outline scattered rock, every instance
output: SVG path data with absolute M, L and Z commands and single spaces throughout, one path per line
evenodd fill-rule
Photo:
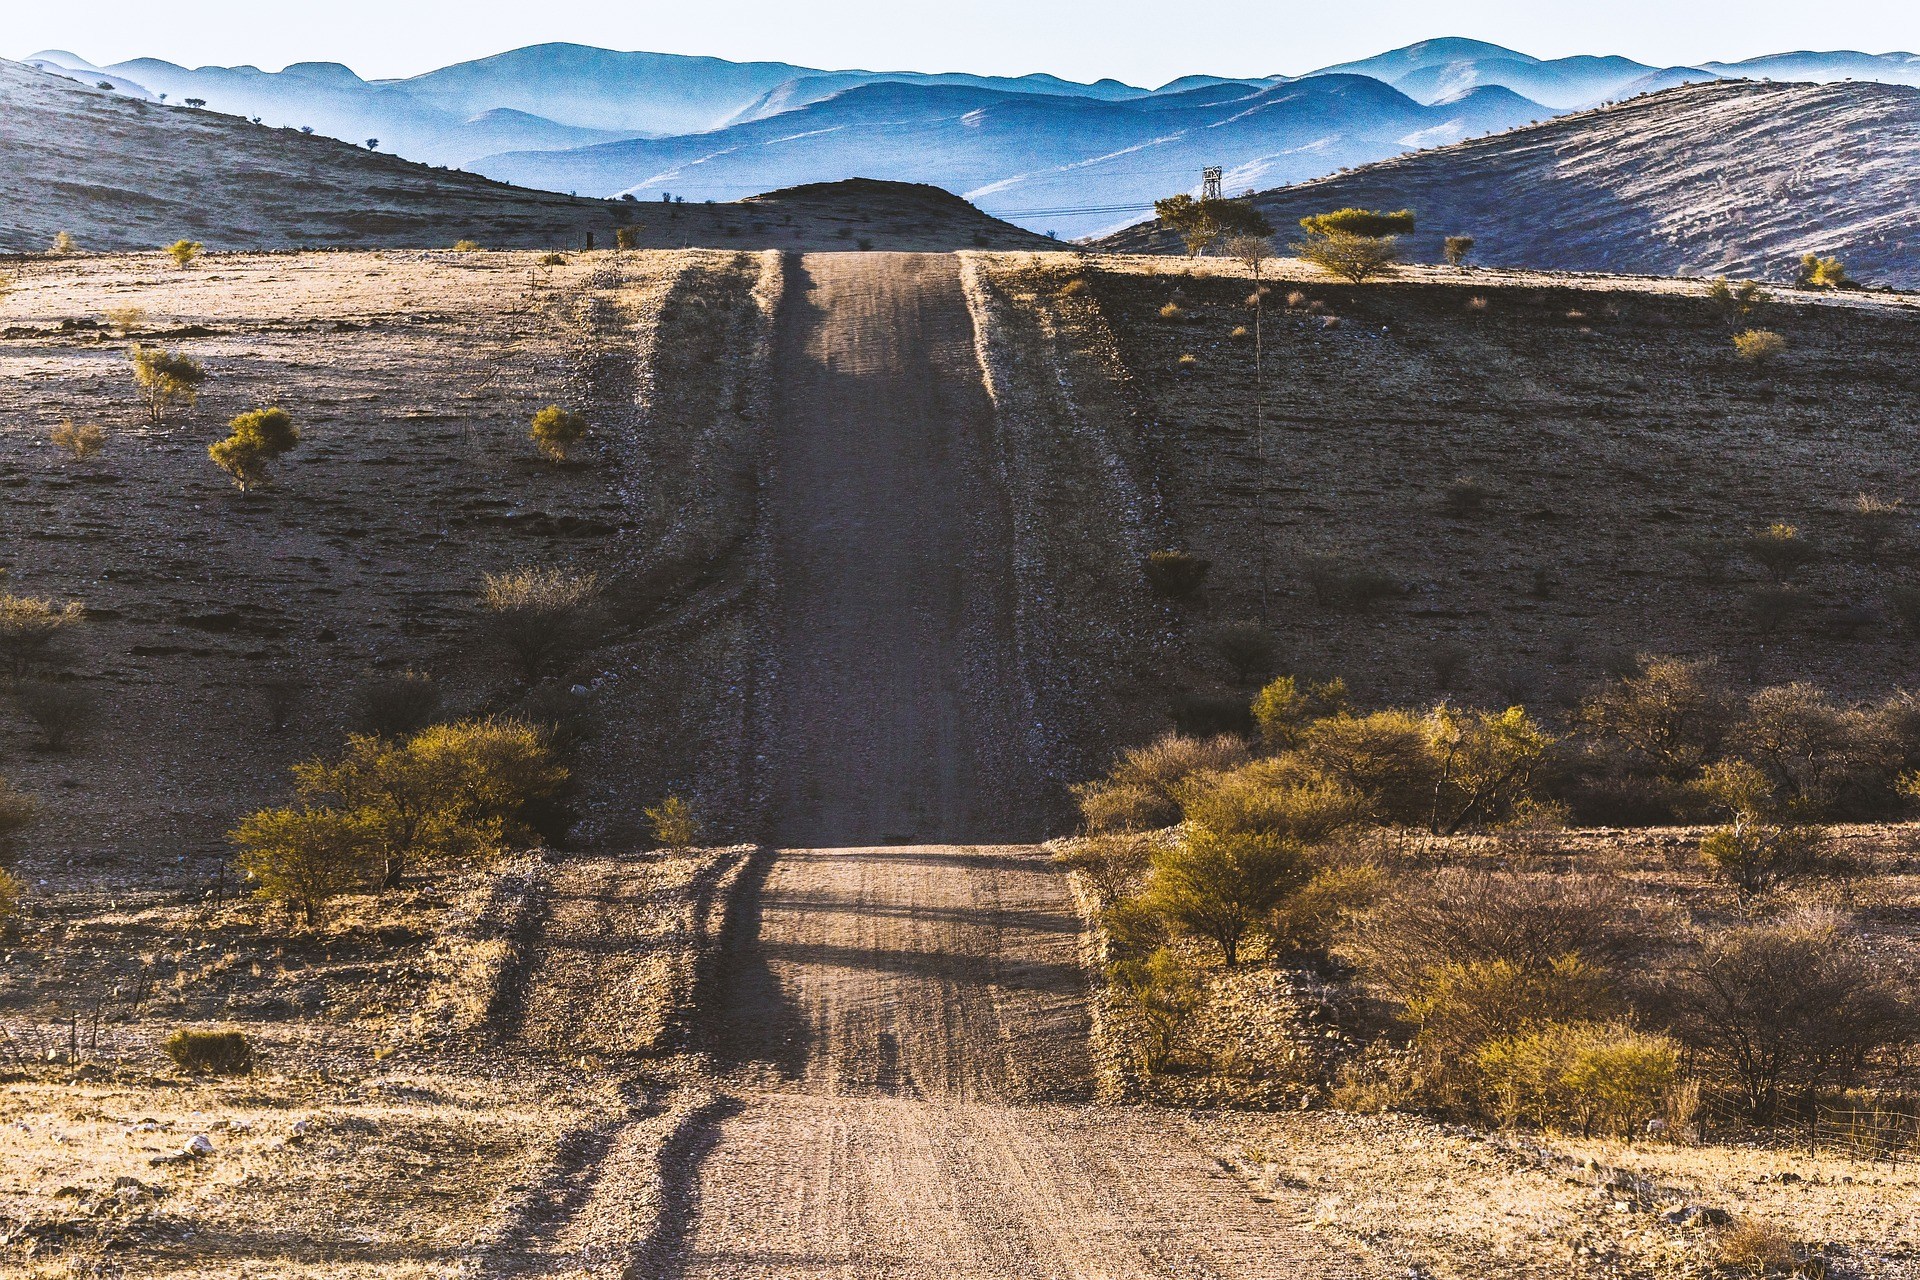
M 1662 1215 L 1662 1221 L 1670 1225 L 1692 1228 L 1716 1227 L 1727 1225 L 1732 1217 L 1725 1209 L 1698 1205 L 1687 1205 Z

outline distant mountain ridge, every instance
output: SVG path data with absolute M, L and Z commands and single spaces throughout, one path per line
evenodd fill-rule
M 1185 76 L 1153 90 L 1108 79 L 1083 84 L 1054 77 L 836 70 L 554 43 L 530 46 L 397 80 L 366 80 L 339 63 L 301 63 L 273 73 L 249 66 L 188 68 L 151 58 L 98 67 L 65 50 L 46 51 L 28 61 L 132 97 L 205 100 L 209 109 L 379 147 L 427 163 L 467 168 L 550 190 L 723 200 L 787 185 L 861 175 L 930 183 L 967 194 L 1026 226 L 1072 236 L 1115 230 L 1159 194 L 1194 187 L 1203 164 L 1225 165 L 1229 189 L 1302 181 L 1400 154 L 1682 84 L 1746 76 L 1920 85 L 1920 57 L 1909 53 L 1795 52 L 1684 67 L 1656 67 L 1619 56 L 1535 57 L 1487 42 L 1449 36 L 1294 77 Z M 1393 93 L 1386 99 L 1352 86 L 1362 78 Z

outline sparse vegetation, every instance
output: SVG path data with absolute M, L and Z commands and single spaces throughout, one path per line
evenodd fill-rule
M 1840 259 L 1832 257 L 1823 258 L 1811 253 L 1803 256 L 1797 268 L 1794 283 L 1797 289 L 1837 290 L 1854 287 L 1854 283 Z
M 244 1075 L 252 1073 L 257 1058 L 250 1039 L 239 1029 L 209 1030 L 182 1028 L 177 1030 L 163 1042 L 162 1049 L 181 1071 L 191 1074 L 220 1075 Z
M 571 451 L 587 434 L 588 424 L 584 415 L 564 409 L 557 405 L 548 405 L 533 416 L 530 427 L 530 438 L 545 456 L 555 462 L 567 462 Z
M 362 680 L 354 691 L 353 723 L 356 732 L 383 739 L 402 738 L 426 728 L 437 718 L 442 702 L 442 689 L 434 677 L 418 671 L 407 670 L 391 673 L 377 673 Z
M 1786 353 L 1788 345 L 1783 336 L 1770 330 L 1750 329 L 1734 335 L 1732 341 L 1736 356 L 1744 362 L 1757 365 L 1771 363 Z
M 104 449 L 106 438 L 106 431 L 97 423 L 76 423 L 70 418 L 49 430 L 49 441 L 72 460 L 78 462 L 90 461 Z
M 688 848 L 697 840 L 697 824 L 693 808 L 689 801 L 679 795 L 669 795 L 655 805 L 642 810 L 655 841 L 663 848 Z
M 201 243 L 183 238 L 165 247 L 164 252 L 177 268 L 184 269 L 190 266 L 202 255 L 204 247 Z
M 1365 236 L 1342 232 L 1310 235 L 1294 247 L 1299 257 L 1332 275 L 1357 285 L 1387 273 L 1398 260 L 1398 247 L 1393 236 Z
M 200 389 L 207 377 L 204 367 L 197 361 L 186 355 L 157 348 L 146 347 L 136 343 L 129 348 L 129 357 L 149 423 L 156 426 L 163 425 L 175 411 L 191 409 L 197 401 Z
M 1708 288 L 1707 295 L 1730 328 L 1750 320 L 1770 301 L 1770 296 L 1762 286 L 1753 281 L 1732 282 L 1723 276 L 1713 279 Z
M 1197 199 L 1185 193 L 1154 202 L 1154 211 L 1158 220 L 1180 235 L 1190 255 L 1204 254 L 1223 238 L 1264 238 L 1273 235 L 1273 227 L 1252 204 L 1242 200 L 1220 199 Z
M 62 644 L 85 617 L 85 609 L 77 600 L 61 603 L 51 599 L 21 596 L 13 593 L 0 593 L 0 665 L 14 682 L 51 664 L 60 656 Z
M 1443 255 L 1449 266 L 1462 269 L 1475 248 L 1475 237 L 1468 235 L 1450 235 L 1443 240 Z
M 480 599 L 489 638 L 529 684 L 559 668 L 585 649 L 596 635 L 595 607 L 600 591 L 598 575 L 556 567 L 527 567 L 485 576 Z
M 209 445 L 208 454 L 215 465 L 228 474 L 243 494 L 271 484 L 271 465 L 300 443 L 300 431 L 286 412 L 278 408 L 267 408 L 241 414 L 230 420 L 228 437 Z

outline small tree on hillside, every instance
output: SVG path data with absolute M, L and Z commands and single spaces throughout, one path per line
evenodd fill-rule
M 246 818 L 229 836 L 238 849 L 237 866 L 256 887 L 257 896 L 286 903 L 291 911 L 297 908 L 309 925 L 317 923 L 326 903 L 364 880 L 367 831 L 358 814 L 327 808 L 288 807 L 261 811 Z
M 1856 286 L 1840 259 L 1832 257 L 1824 258 L 1812 253 L 1804 255 L 1796 271 L 1794 283 L 1796 288 L 1834 290 L 1850 288 Z
M 1286 898 L 1309 882 L 1313 870 L 1302 849 L 1274 832 L 1241 832 L 1222 835 L 1197 827 L 1176 843 L 1154 854 L 1147 901 L 1154 910 L 1178 928 L 1216 943 L 1229 967 L 1237 963 L 1243 943 Z
M 1191 257 L 1203 253 L 1224 237 L 1271 237 L 1274 229 L 1262 214 L 1246 200 L 1198 199 L 1183 193 L 1154 203 L 1154 209 L 1159 220 L 1180 235 Z
M 1240 262 L 1257 281 L 1261 279 L 1265 263 L 1275 255 L 1271 235 L 1241 235 L 1229 239 L 1226 244 L 1227 253 Z
M 214 463 L 229 474 L 243 493 L 270 484 L 270 465 L 298 444 L 301 434 L 290 416 L 278 408 L 267 408 L 239 415 L 230 420 L 230 436 L 209 446 L 209 456 Z
M 199 242 L 183 238 L 165 247 L 164 251 L 177 267 L 183 269 L 189 266 L 202 254 L 204 246 Z
M 186 355 L 135 343 L 129 350 L 129 358 L 150 424 L 161 426 L 176 409 L 191 409 L 197 401 L 199 390 L 208 375 L 202 365 Z
M 62 640 L 84 617 L 84 607 L 77 601 L 60 602 L 0 592 L 0 665 L 11 679 L 17 682 L 36 669 L 50 664 L 57 655 Z
M 585 437 L 588 430 L 588 422 L 584 415 L 566 410 L 557 405 L 550 405 L 533 415 L 530 427 L 530 438 L 545 456 L 555 462 L 566 462 L 572 447 Z
M 1755 315 L 1770 299 L 1765 289 L 1755 281 L 1732 282 L 1723 276 L 1713 280 L 1708 287 L 1707 296 L 1729 327 L 1733 327 Z
M 1298 256 L 1334 276 L 1358 285 L 1385 273 L 1398 259 L 1397 241 L 1392 237 L 1371 237 L 1340 233 L 1313 235 L 1294 247 Z
M 1468 235 L 1453 235 L 1445 238 L 1443 242 L 1443 254 L 1448 264 L 1456 268 L 1463 267 L 1475 246 L 1475 237 Z

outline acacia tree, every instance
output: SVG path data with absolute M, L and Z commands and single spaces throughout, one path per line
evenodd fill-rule
M 1410 211 L 1386 212 L 1348 207 L 1302 218 L 1299 224 L 1307 236 L 1295 248 L 1297 255 L 1330 273 L 1358 285 L 1383 272 L 1398 259 L 1397 236 L 1415 230 L 1415 215 Z
M 270 465 L 298 444 L 301 434 L 290 416 L 278 408 L 267 408 L 239 415 L 230 420 L 230 436 L 209 446 L 209 456 L 214 463 L 229 474 L 243 493 L 270 483 Z
M 1275 229 L 1249 201 L 1214 198 L 1195 198 L 1185 193 L 1154 202 L 1155 213 L 1159 220 L 1180 235 L 1191 256 L 1199 256 L 1225 237 L 1270 237 Z
M 205 369 L 199 362 L 183 354 L 136 343 L 129 348 L 129 358 L 150 425 L 162 425 L 175 409 L 191 409 L 207 376 Z

